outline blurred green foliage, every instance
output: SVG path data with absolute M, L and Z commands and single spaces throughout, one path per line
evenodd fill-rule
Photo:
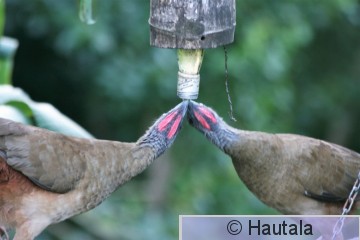
M 200 101 L 214 108 L 234 127 L 250 130 L 297 133 L 323 139 L 343 145 L 359 152 L 360 87 L 360 6 L 357 0 L 281 1 L 237 0 L 237 24 L 235 42 L 228 47 L 230 87 L 237 123 L 230 122 L 224 84 L 224 53 L 222 48 L 206 50 L 201 73 Z M 13 84 L 24 89 L 36 101 L 49 102 L 83 126 L 98 138 L 134 141 L 143 134 L 154 119 L 180 101 L 176 96 L 177 67 L 176 50 L 151 48 L 149 44 L 149 2 L 140 0 L 124 1 L 97 1 L 94 9 L 96 24 L 86 25 L 78 19 L 78 7 L 74 1 L 39 0 L 31 1 L 8 0 L 5 34 L 19 40 L 20 46 L 15 58 Z M 178 239 L 178 214 L 272 214 L 277 212 L 265 206 L 254 197 L 239 180 L 229 158 L 217 149 L 186 123 L 173 147 L 142 174 L 121 188 L 99 207 L 89 212 L 48 228 L 40 239 Z
M 91 134 L 90 134 L 70 119 L 62 114 L 54 107 L 50 104 L 46 103 L 39 103 L 32 101 L 28 95 L 18 88 L 15 88 L 9 85 L 0 85 L 0 117 L 5 117 L 12 120 L 33 125 L 44 128 L 71 136 L 87 138 L 92 138 Z
M 5 19 L 5 0 L 0 0 L 0 38 L 2 37 L 4 29 Z

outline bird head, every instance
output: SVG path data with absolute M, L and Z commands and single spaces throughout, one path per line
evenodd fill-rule
M 166 113 L 160 116 L 155 122 L 148 130 L 143 137 L 139 138 L 138 145 L 142 147 L 147 146 L 155 150 L 155 158 L 162 154 L 163 152 L 171 146 L 175 139 L 178 133 L 181 128 L 183 120 L 186 114 L 188 105 L 188 101 L 183 101 L 172 109 Z
M 190 101 L 188 108 L 188 119 L 190 124 L 204 134 L 208 139 L 222 150 L 224 151 L 226 146 L 231 140 L 236 138 L 236 134 L 233 128 L 226 124 L 218 114 L 212 109 L 208 107 L 203 104 L 194 102 L 195 101 Z

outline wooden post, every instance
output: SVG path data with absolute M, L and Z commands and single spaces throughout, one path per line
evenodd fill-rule
M 214 48 L 233 42 L 236 20 L 235 0 L 151 0 L 149 25 L 150 23 L 150 45 L 155 47 L 168 48 L 197 49 Z

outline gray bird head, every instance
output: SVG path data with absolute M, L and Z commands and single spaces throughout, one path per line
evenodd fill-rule
M 166 113 L 160 116 L 156 121 L 140 139 L 139 138 L 138 145 L 142 147 L 146 146 L 150 147 L 155 150 L 155 158 L 162 154 L 163 152 L 171 146 L 175 139 L 178 133 L 181 128 L 183 120 L 186 114 L 188 105 L 188 101 L 183 101 L 172 109 Z
M 188 119 L 190 124 L 201 132 L 214 144 L 224 151 L 227 144 L 232 140 L 236 139 L 235 129 L 226 124 L 218 115 L 215 111 L 208 107 L 203 104 L 194 102 L 195 101 L 190 101 L 188 108 Z

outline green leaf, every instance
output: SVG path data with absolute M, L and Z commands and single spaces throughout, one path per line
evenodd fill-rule
M 33 112 L 31 108 L 28 103 L 21 101 L 16 100 L 12 100 L 10 101 L 9 101 L 5 104 L 7 105 L 17 109 L 19 111 L 25 116 L 29 118 L 31 118 L 33 116 Z

